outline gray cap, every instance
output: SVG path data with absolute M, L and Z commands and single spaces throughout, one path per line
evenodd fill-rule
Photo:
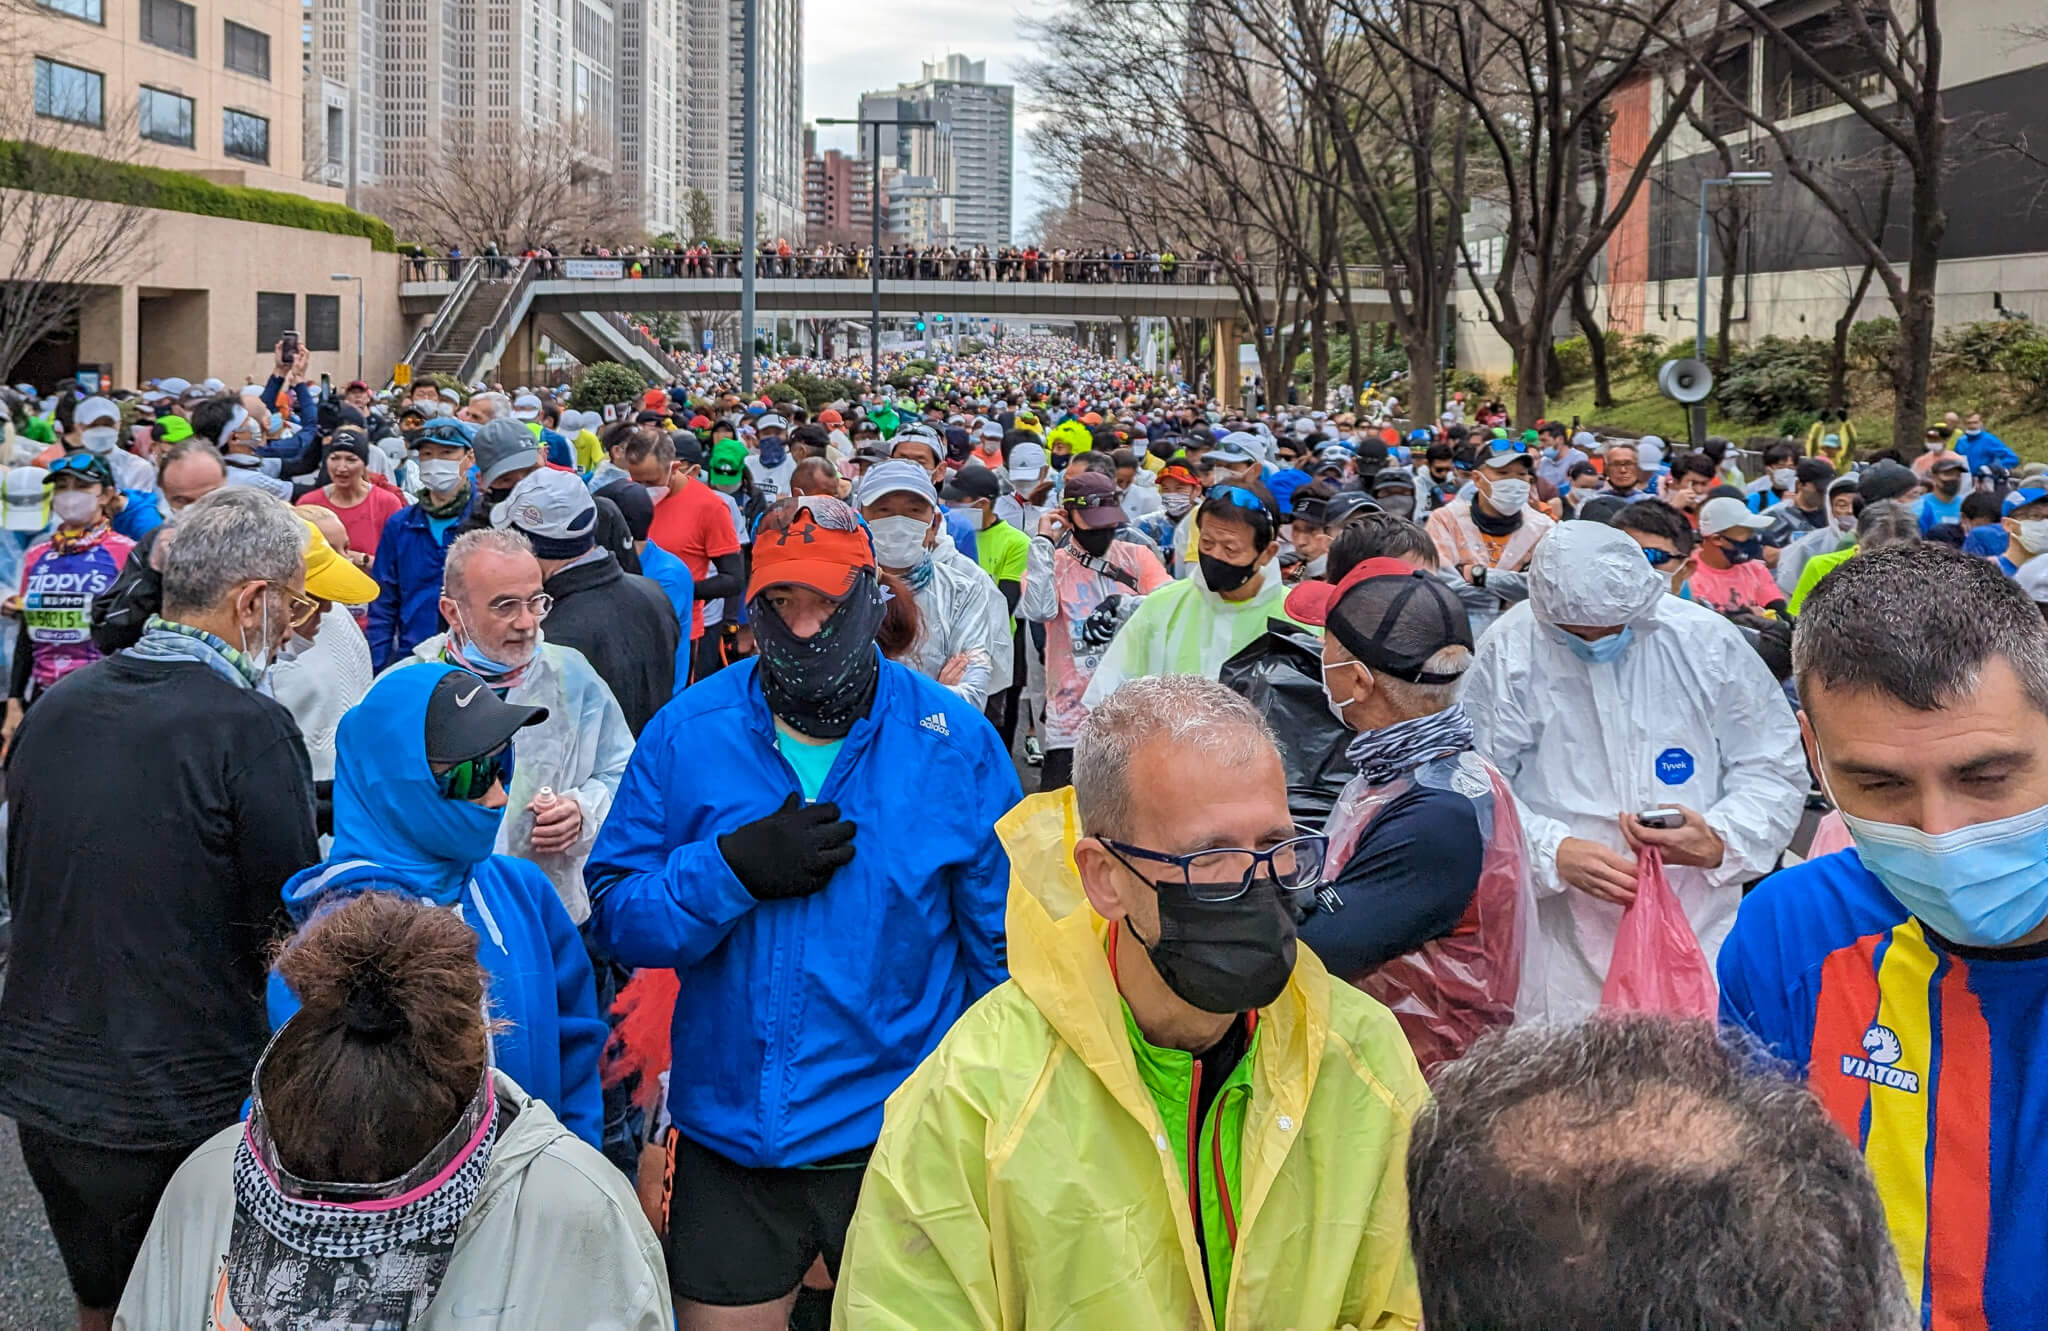
M 480 485 L 487 489 L 508 472 L 536 467 L 541 463 L 538 441 L 522 422 L 515 419 L 497 419 L 478 428 L 472 443 Z

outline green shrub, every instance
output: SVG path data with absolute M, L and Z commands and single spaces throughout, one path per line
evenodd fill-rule
M 1640 333 L 1629 336 L 1624 340 L 1616 358 L 1630 373 L 1641 378 L 1654 379 L 1665 357 L 1665 343 L 1654 334 Z
M 1829 349 L 1817 339 L 1766 337 L 1741 350 L 1730 362 L 1726 376 L 1714 392 L 1724 416 L 1737 423 L 1754 424 L 1776 420 L 1794 413 L 1816 413 L 1824 402 Z
M 640 371 L 618 362 L 602 361 L 585 366 L 571 390 L 569 405 L 578 411 L 601 411 L 604 406 L 637 400 L 649 385 Z
M 1469 397 L 1485 398 L 1491 394 L 1492 386 L 1485 377 L 1475 372 L 1465 371 L 1454 371 L 1451 376 L 1450 387 L 1452 391 L 1464 392 Z
M 1561 381 L 1566 384 L 1576 383 L 1590 378 L 1592 366 L 1590 344 L 1585 336 L 1577 336 L 1552 343 L 1551 357 Z
M 1856 322 L 1850 326 L 1846 347 L 1846 354 L 1849 364 L 1856 368 L 1890 374 L 1894 366 L 1899 334 L 1898 321 L 1893 317 L 1879 317 Z
M 2013 380 L 2014 386 L 2024 390 L 2029 405 L 2048 406 L 2048 338 L 2037 334 L 2012 342 L 1999 355 L 1998 368 Z
M 375 251 L 396 252 L 396 242 L 390 227 L 385 222 L 342 206 L 282 192 L 217 184 L 192 174 L 167 169 L 114 162 L 17 141 L 0 141 L 0 187 L 98 200 L 111 203 L 268 224 L 368 239 Z
M 885 381 L 890 387 L 900 390 L 914 390 L 922 380 L 936 371 L 937 367 L 935 362 L 927 359 L 917 359 L 906 363 L 888 376 Z
M 1936 365 L 1976 373 L 1985 373 L 2000 368 L 2001 355 L 2015 344 L 2038 337 L 2037 328 L 2026 320 L 2006 319 L 1956 325 L 1940 332 L 1935 339 L 1934 354 Z

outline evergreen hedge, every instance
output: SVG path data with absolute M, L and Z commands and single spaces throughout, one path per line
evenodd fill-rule
M 195 175 L 169 169 L 114 162 L 18 141 L 0 141 L 0 187 L 100 200 L 111 203 L 268 224 L 368 239 L 374 251 L 394 252 L 395 235 L 385 222 L 343 206 L 276 191 L 218 184 Z

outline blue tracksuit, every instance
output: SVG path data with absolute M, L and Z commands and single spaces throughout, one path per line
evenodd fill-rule
M 799 784 L 780 752 L 754 661 L 732 666 L 693 686 L 659 712 L 644 732 L 585 869 L 594 908 L 588 925 L 600 950 L 631 966 L 675 968 L 681 985 L 672 1027 L 671 1115 L 683 1135 L 747 1167 L 801 1167 L 873 1145 L 880 1131 L 883 1102 L 933 1048 L 968 1005 L 1006 978 L 1004 914 L 1009 864 L 992 826 L 1021 796 L 1014 768 L 993 726 L 958 696 L 901 665 L 883 660 L 872 709 L 848 734 L 819 793 L 857 827 L 854 859 L 814 896 L 759 902 L 737 881 L 718 848 L 717 836 L 776 811 Z
M 480 502 L 471 473 L 469 502 L 460 514 L 445 520 L 431 519 L 420 504 L 409 505 L 388 517 L 371 570 L 381 590 L 369 607 L 366 631 L 374 667 L 379 670 L 410 653 L 413 647 L 442 629 L 439 606 L 446 549 Z
M 1988 466 L 2013 470 L 2019 467 L 2020 459 L 1998 436 L 1985 429 L 1973 437 L 1967 432 L 1957 435 L 1952 444 L 1953 449 L 1962 455 L 1968 464 L 1970 475 L 1975 476 L 1980 468 Z
M 492 1063 L 552 1110 L 567 1128 L 595 1148 L 601 1144 L 602 1114 L 598 1064 L 608 1029 L 597 1008 L 589 956 L 552 883 L 536 865 L 492 852 L 500 814 L 440 795 L 425 756 L 424 721 L 427 698 L 450 666 L 420 665 L 386 674 L 339 724 L 334 789 L 334 845 L 327 861 L 294 875 L 283 887 L 284 902 L 295 923 L 305 923 L 322 903 L 385 890 L 455 908 L 478 935 L 478 960 L 488 973 L 487 998 L 493 1015 L 505 1024 L 492 1035 Z M 274 971 L 267 991 L 273 1029 L 296 1011 L 299 1003 Z
M 666 595 L 678 617 L 678 622 L 687 629 L 694 609 L 694 580 L 687 563 L 649 540 L 640 551 L 641 574 L 654 581 Z M 686 630 L 681 636 L 675 655 L 675 672 L 674 693 L 679 695 L 690 682 L 693 643 Z

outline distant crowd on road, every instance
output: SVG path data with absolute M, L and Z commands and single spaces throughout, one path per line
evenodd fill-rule
M 999 246 L 886 246 L 877 253 L 872 247 L 841 244 L 796 245 L 780 239 L 760 244 L 754 265 L 757 277 L 866 279 L 876 270 L 883 279 L 1027 283 L 1144 284 L 1216 284 L 1222 267 L 1219 257 L 1204 250 L 1185 260 L 1171 249 L 1082 249 Z M 421 246 L 406 246 L 411 279 L 460 278 L 467 263 L 483 264 L 485 277 L 506 278 L 520 259 L 532 261 L 540 278 L 571 276 L 563 262 L 577 258 L 621 261 L 625 278 L 728 278 L 740 276 L 744 251 L 701 241 L 603 247 L 589 242 L 572 254 L 552 245 L 502 251 L 494 241 L 467 253 L 459 244 L 438 255 Z

